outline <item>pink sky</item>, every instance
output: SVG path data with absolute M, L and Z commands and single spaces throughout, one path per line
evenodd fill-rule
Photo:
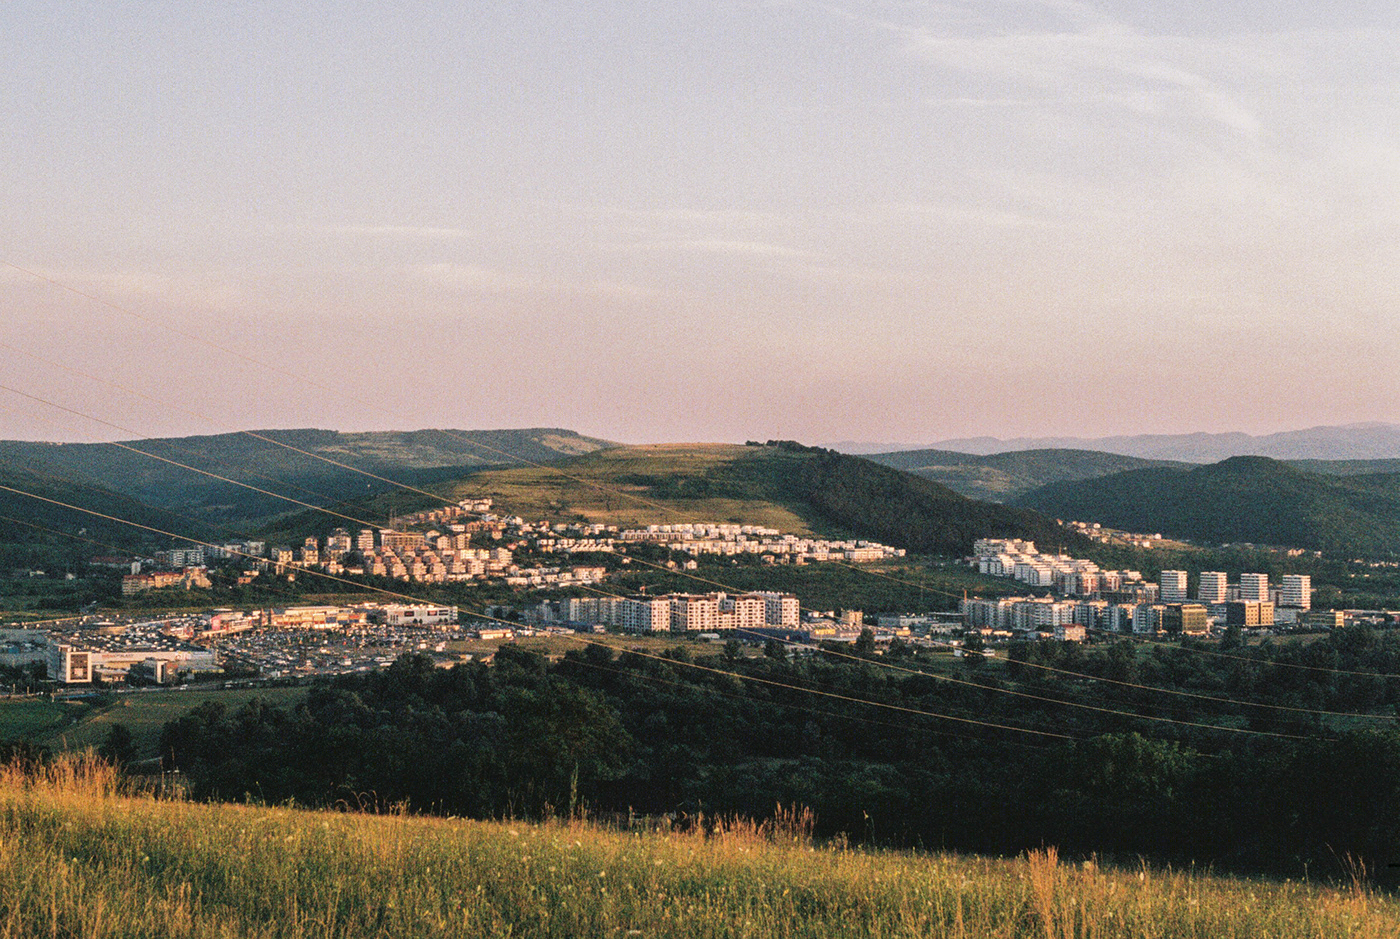
M 1400 16 L 1379 3 L 1335 11 L 1301 5 L 1142 13 L 1119 3 L 716 3 L 600 9 L 352 5 L 332 20 L 285 2 L 258 7 L 165 3 L 76 9 L 16 0 L 1 31 L 0 280 L 0 383 L 153 436 L 244 427 L 378 428 L 560 426 L 623 441 L 769 438 L 931 441 L 947 437 L 1287 429 L 1357 421 L 1399 421 L 1400 209 Z M 0 391 L 0 438 L 86 440 L 124 434 Z M 27 352 L 210 416 L 207 422 L 42 363 Z

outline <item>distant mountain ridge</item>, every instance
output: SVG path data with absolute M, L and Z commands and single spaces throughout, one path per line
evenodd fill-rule
M 316 506 L 395 489 L 386 479 L 414 486 L 488 466 L 547 464 L 614 445 L 610 442 L 554 427 L 478 431 L 428 430 L 349 433 L 314 429 L 272 430 L 122 442 L 131 448 Z M 109 444 L 63 444 L 0 440 L 0 461 L 120 493 L 154 507 L 175 510 L 214 525 L 249 527 L 298 508 L 292 503 Z
M 1070 449 L 1099 451 L 1148 459 L 1200 463 L 1213 463 L 1236 456 L 1264 456 L 1279 460 L 1372 460 L 1400 458 L 1400 425 L 1385 423 L 1358 423 L 1345 425 L 1323 426 L 1258 436 L 1241 433 L 1200 433 L 1169 435 L 1149 434 L 1092 438 L 1064 437 L 998 439 L 991 437 L 955 438 L 930 444 L 931 448 L 981 455 L 1039 449 Z

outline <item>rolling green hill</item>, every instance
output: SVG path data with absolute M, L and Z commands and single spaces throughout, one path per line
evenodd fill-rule
M 929 479 L 971 498 L 1008 503 L 1025 493 L 1054 482 L 1084 480 L 1136 469 L 1172 466 L 1185 469 L 1189 464 L 1147 459 L 1089 450 L 1063 449 L 1039 449 L 979 455 L 943 450 L 924 449 L 869 455 L 867 459 Z
M 1020 497 L 1015 504 L 1061 517 L 1098 522 L 1127 530 L 1161 532 L 1169 536 L 1212 543 L 1245 542 L 1315 549 L 1334 554 L 1384 556 L 1400 554 L 1400 475 L 1380 474 L 1353 476 L 1319 475 L 1265 457 L 1238 457 L 1190 470 L 1170 468 L 1141 469 L 1095 479 L 1051 484 Z
M 975 538 L 993 536 L 1036 538 L 1047 544 L 1078 545 L 1077 539 L 1038 512 L 968 499 L 937 483 L 857 457 L 795 445 L 666 444 L 598 450 L 551 468 L 492 469 L 431 487 L 452 500 L 481 495 L 494 498 L 499 510 L 533 520 L 583 520 L 628 526 L 693 521 L 759 524 L 793 533 L 867 537 L 919 552 L 966 553 Z M 268 535 L 289 538 L 334 527 L 337 521 L 306 512 L 282 521 Z M 355 517 L 386 515 L 386 495 L 339 507 Z M 434 500 L 400 493 L 393 496 L 399 511 L 435 505 Z
M 548 463 L 608 446 L 608 442 L 557 429 L 483 431 L 436 431 L 348 433 L 318 430 L 256 431 L 261 436 L 345 465 L 340 467 L 242 433 L 126 442 L 137 449 L 313 505 L 324 505 L 392 489 L 391 484 L 356 473 L 356 469 L 411 485 L 457 477 L 478 467 L 522 462 Z M 285 501 L 106 444 L 56 444 L 0 440 L 0 459 L 125 494 L 146 503 L 190 515 L 210 524 L 239 528 L 259 525 L 296 507 Z

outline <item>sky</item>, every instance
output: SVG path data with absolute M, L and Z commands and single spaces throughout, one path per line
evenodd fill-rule
M 1400 417 L 1400 6 L 1390 3 L 1081 2 L 1066 0 L 499 3 L 55 2 L 8 1 L 0 11 L 0 438 L 91 440 L 264 428 L 564 427 L 619 441 L 789 439 L 930 442 L 949 437 L 1268 431 Z

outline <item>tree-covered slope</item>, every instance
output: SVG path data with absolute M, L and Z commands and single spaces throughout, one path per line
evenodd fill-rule
M 1141 468 L 1174 466 L 1183 468 L 1188 465 L 1089 450 L 1065 449 L 1039 449 L 980 455 L 941 450 L 926 449 L 875 454 L 866 459 L 929 479 L 971 498 L 1002 502 L 1011 501 L 1020 495 L 1053 482 L 1089 479 Z
M 44 563 L 47 557 L 83 557 L 171 544 L 170 538 L 111 519 L 124 519 L 157 529 L 206 538 L 209 529 L 196 519 L 153 507 L 108 489 L 22 466 L 0 459 L 0 509 L 0 556 L 18 563 Z M 71 509 L 57 503 L 84 508 L 112 518 L 107 519 Z
M 790 491 L 819 513 L 855 533 L 917 551 L 956 554 L 968 552 L 974 539 L 985 537 L 1019 537 L 1037 540 L 1047 547 L 1067 545 L 1077 541 L 1051 519 L 1033 511 L 968 498 L 939 483 L 866 460 L 830 451 L 811 451 L 783 474 Z
M 1400 477 L 1381 475 L 1342 477 L 1313 474 L 1265 457 L 1239 457 L 1190 470 L 1163 468 L 1136 470 L 1091 480 L 1050 484 L 1018 499 L 1016 504 L 1060 517 L 1097 522 L 1129 530 L 1161 532 L 1169 536 L 1215 543 L 1242 542 L 1292 546 L 1345 554 L 1388 555 L 1400 553 Z

